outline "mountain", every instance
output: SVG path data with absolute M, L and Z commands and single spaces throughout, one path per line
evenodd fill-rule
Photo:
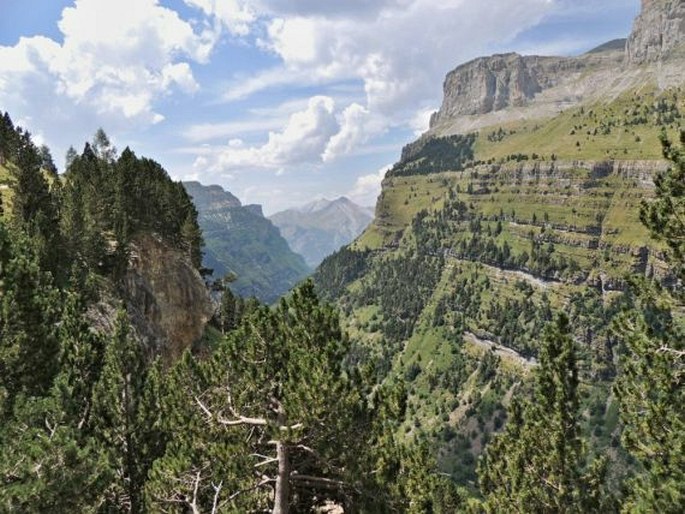
M 685 122 L 684 1 L 643 1 L 643 9 L 627 41 L 609 43 L 578 57 L 522 56 L 514 53 L 480 58 L 459 66 L 445 76 L 443 105 L 433 114 L 428 132 L 404 148 L 399 161 L 386 174 L 371 225 L 354 242 L 323 261 L 314 276 L 321 292 L 340 306 L 346 328 L 358 342 L 357 358 L 373 363 L 379 381 L 404 380 L 409 391 L 408 418 L 399 431 L 429 435 L 444 471 L 464 485 L 476 479 L 474 463 L 494 434 L 502 428 L 512 398 L 525 392 L 531 373 L 538 365 L 541 334 L 559 310 L 568 314 L 582 364 L 583 432 L 594 453 L 610 452 L 612 474 L 628 468 L 620 442 L 619 408 L 613 388 L 622 349 L 612 323 L 631 300 L 629 280 L 652 277 L 666 287 L 676 287 L 679 281 L 668 264 L 665 244 L 652 238 L 640 219 L 641 204 L 655 195 L 655 177 L 667 169 L 660 139 L 662 131 L 674 142 Z
M 282 236 L 286 239 L 293 250 L 303 256 L 306 262 L 310 267 L 315 268 L 324 258 L 343 246 L 350 243 L 366 228 L 373 218 L 373 210 L 358 205 L 344 196 L 334 200 L 321 199 L 294 209 L 290 209 L 276 213 L 268 218 L 279 228 Z
M 213 277 L 219 278 L 233 272 L 237 278 L 231 287 L 239 295 L 245 297 L 254 296 L 267 303 L 272 303 L 309 274 L 310 270 L 301 256 L 292 251 L 275 226 L 264 216 L 260 205 L 249 205 L 243 206 L 237 198 L 219 186 L 205 186 L 197 182 L 185 182 L 184 186 L 196 205 L 199 214 L 198 220 L 205 242 L 203 265 L 213 270 Z
M 621 46 L 621 40 L 612 41 L 578 57 L 523 56 L 513 53 L 479 58 L 459 66 L 447 74 L 443 87 L 444 97 L 441 107 L 432 117 L 429 130 L 425 137 L 443 136 L 539 118 L 550 118 L 574 106 L 587 105 L 597 102 L 606 103 L 645 87 L 654 86 L 661 91 L 682 85 L 682 67 L 685 60 L 685 7 L 683 2 L 664 0 L 643 0 L 643 8 L 625 45 Z

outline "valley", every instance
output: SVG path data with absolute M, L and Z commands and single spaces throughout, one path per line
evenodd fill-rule
M 560 310 L 568 314 L 582 363 L 579 385 L 584 407 L 602 403 L 601 415 L 586 414 L 584 424 L 592 452 L 602 453 L 620 437 L 613 384 L 621 351 L 613 324 L 636 276 L 653 279 L 670 288 L 680 283 L 667 262 L 667 246 L 652 237 L 641 221 L 641 206 L 655 196 L 655 178 L 667 170 L 661 139 L 677 140 L 685 111 L 681 54 L 676 53 L 635 66 L 619 44 L 609 44 L 578 58 L 562 59 L 506 55 L 480 59 L 463 65 L 446 76 L 442 108 L 431 118 L 431 130 L 403 149 L 400 161 L 391 168 L 383 182 L 373 223 L 348 249 L 325 260 L 315 275 L 324 294 L 331 290 L 345 314 L 344 322 L 385 381 L 404 377 L 409 384 L 407 434 L 424 433 L 439 449 L 443 468 L 461 482 L 475 479 L 475 464 L 485 442 L 501 428 L 503 412 L 517 384 L 527 382 L 536 361 L 544 325 Z M 626 467 L 620 452 L 612 457 L 615 471 Z M 349 275 L 339 273 L 352 263 L 359 272 Z M 487 361 L 490 368 L 485 377 L 475 380 Z
M 685 0 L 643 0 L 631 33 L 573 57 L 498 54 L 459 64 L 445 75 L 442 102 L 426 129 L 403 147 L 396 163 L 370 175 L 355 174 L 348 196 L 318 200 L 265 216 L 260 203 L 244 203 L 224 186 L 174 180 L 160 163 L 127 147 L 119 151 L 102 128 L 78 152 L 71 146 L 60 174 L 40 132 L 34 136 L 0 111 L 0 512 L 182 513 L 227 512 L 469 513 L 681 512 L 685 494 Z M 321 95 L 307 99 L 307 110 L 290 113 L 303 102 L 287 101 L 273 111 L 245 103 L 239 90 L 209 105 L 228 104 L 254 119 L 187 126 L 183 137 L 192 147 L 175 148 L 169 154 L 198 153 L 187 176 L 201 169 L 234 185 L 241 184 L 236 168 L 270 173 L 271 186 L 230 188 L 246 198 L 291 206 L 280 186 L 297 180 L 286 160 L 310 172 L 306 153 L 324 165 L 388 128 L 371 122 L 372 102 L 335 111 L 333 98 Z M 247 46 L 252 11 L 242 11 L 241 25 L 206 25 L 198 44 L 208 44 L 225 29 Z M 195 91 L 189 65 L 169 64 L 158 79 Z M 277 18 L 260 28 L 258 47 L 263 50 L 286 22 Z M 297 198 L 307 198 L 323 178 L 316 167 Z M 203 142 L 239 131 L 247 132 L 222 149 Z M 292 50 L 303 67 L 274 80 L 300 80 L 309 55 Z M 380 192 L 373 210 L 361 204 L 380 180 Z M 343 81 L 325 84 L 344 96 L 357 87 Z M 253 146 L 249 134 L 267 127 L 264 146 Z M 376 56 L 360 66 L 366 74 L 385 64 Z M 247 90 L 271 79 L 270 72 L 246 83 Z M 204 66 L 212 45 L 194 50 Z M 287 114 L 289 119 L 282 133 L 270 129 Z M 297 86 L 313 88 L 323 74 Z M 363 83 L 367 96 L 380 83 Z M 149 110 L 153 125 L 165 120 Z

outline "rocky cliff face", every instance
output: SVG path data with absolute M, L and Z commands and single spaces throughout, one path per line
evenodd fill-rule
M 515 116 L 519 110 L 527 118 L 554 114 L 565 108 L 576 105 L 600 91 L 611 90 L 606 84 L 615 81 L 615 74 L 606 71 L 622 67 L 624 51 L 609 45 L 575 58 L 532 56 L 524 56 L 514 53 L 480 58 L 460 66 L 448 74 L 443 85 L 444 95 L 441 107 L 431 118 L 429 133 L 444 135 L 480 127 L 467 127 L 462 123 L 455 129 L 454 122 L 477 119 L 489 124 L 493 121 L 483 117 L 488 114 L 503 112 Z M 634 81 L 624 80 L 619 87 L 626 87 Z
M 238 278 L 231 286 L 234 292 L 243 297 L 254 296 L 266 303 L 272 303 L 308 275 L 310 271 L 303 258 L 292 251 L 275 226 L 264 216 L 260 205 L 242 205 L 236 197 L 219 186 L 204 186 L 197 182 L 185 182 L 184 186 L 196 205 L 199 215 L 198 220 L 203 233 L 205 243 L 203 264 L 214 271 L 214 278 L 220 278 L 231 272 Z
M 476 130 L 496 123 L 553 116 L 560 111 L 586 102 L 615 98 L 629 90 L 650 85 L 663 89 L 682 84 L 685 61 L 685 0 L 643 0 L 642 9 L 624 49 L 614 41 L 601 46 L 581 56 L 569 58 L 556 57 L 522 56 L 514 53 L 479 58 L 458 67 L 447 74 L 444 84 L 444 98 L 440 109 L 432 116 L 428 135 L 446 135 Z
M 167 362 L 171 362 L 201 337 L 206 324 L 214 311 L 204 282 L 186 255 L 170 246 L 160 237 L 150 234 L 142 234 L 132 241 L 129 266 L 124 279 L 124 293 L 129 314 L 134 326 L 141 337 L 147 340 L 149 346 Z
M 431 125 L 437 124 L 444 118 L 462 115 L 479 115 L 513 106 L 523 106 L 543 90 L 556 84 L 563 73 L 584 67 L 584 63 L 580 60 L 532 56 L 525 57 L 515 53 L 480 58 L 460 66 L 448 74 L 444 83 L 444 100 L 440 110 L 431 121 Z
M 240 200 L 229 192 L 225 191 L 221 186 L 217 185 L 204 186 L 200 182 L 194 181 L 184 182 L 184 186 L 192 197 L 195 204 L 203 206 L 203 212 L 220 212 L 229 208 L 237 208 L 242 206 Z
M 685 0 L 642 0 L 642 11 L 635 21 L 633 29 L 626 46 L 626 61 L 632 64 L 639 64 L 661 60 L 670 54 L 682 49 L 685 44 Z

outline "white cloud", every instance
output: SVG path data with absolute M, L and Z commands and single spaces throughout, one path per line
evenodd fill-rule
M 340 155 L 345 155 L 350 153 L 358 145 L 366 142 L 371 134 L 375 132 L 374 128 L 370 126 L 369 110 L 357 103 L 353 103 L 344 110 L 341 116 L 340 127 L 339 132 L 332 137 L 328 143 L 322 157 L 324 161 L 329 161 Z
M 276 15 L 302 15 L 336 17 L 352 17 L 356 18 L 375 15 L 386 7 L 391 6 L 397 7 L 408 4 L 412 0 L 356 0 L 334 1 L 308 0 L 255 0 L 256 5 L 263 11 Z
M 371 174 L 358 177 L 352 190 L 346 195 L 349 197 L 355 202 L 361 205 L 375 205 L 377 197 L 380 193 L 382 180 L 384 179 L 386 173 L 391 167 L 391 165 L 387 165 L 378 170 L 378 172 Z
M 315 77 L 302 71 L 291 69 L 286 69 L 282 66 L 279 66 L 262 70 L 250 76 L 238 75 L 222 96 L 221 101 L 230 102 L 244 99 L 260 91 L 281 86 L 298 85 L 310 85 L 322 82 Z
M 83 125 L 90 132 L 97 126 L 117 127 L 155 124 L 164 119 L 163 114 L 155 110 L 155 103 L 175 90 L 190 95 L 199 89 L 190 66 L 191 62 L 206 63 L 216 40 L 210 30 L 197 31 L 173 10 L 160 6 L 157 0 L 75 0 L 74 5 L 64 9 L 58 25 L 63 37 L 62 43 L 40 36 L 23 38 L 14 46 L 0 48 L 0 103 L 10 112 L 41 121 L 42 127 L 70 125 L 69 137 L 74 137 L 74 126 Z M 53 132 L 50 143 L 65 148 L 71 141 L 63 141 L 64 135 Z
M 240 86 L 232 89 L 225 97 L 229 100 L 243 98 L 261 90 L 303 80 L 309 83 L 355 79 L 361 80 L 366 94 L 366 107 L 374 117 L 384 117 L 389 125 L 408 123 L 418 108 L 437 107 L 442 80 L 446 72 L 458 64 L 485 51 L 491 46 L 511 39 L 517 34 L 538 23 L 555 5 L 552 0 L 491 0 L 484 2 L 461 0 L 390 0 L 338 2 L 263 0 L 256 4 L 262 15 L 277 16 L 267 22 L 267 31 L 260 45 L 280 58 L 283 66 L 256 75 Z
M 196 143 L 201 142 L 207 142 L 219 139 L 224 140 L 228 138 L 243 137 L 250 135 L 262 134 L 277 130 L 285 126 L 292 114 L 307 109 L 309 102 L 309 98 L 299 98 L 287 101 L 275 106 L 250 108 L 245 114 L 235 121 L 212 123 L 203 123 L 193 124 L 183 130 L 183 135 L 186 140 Z
M 410 120 L 409 124 L 410 128 L 414 131 L 414 135 L 418 136 L 422 134 L 428 130 L 431 116 L 436 111 L 433 109 L 422 109 L 415 113 L 414 117 Z
M 248 35 L 252 24 L 256 19 L 255 14 L 246 2 L 241 2 L 237 0 L 183 0 L 188 5 L 202 10 L 204 14 L 217 20 L 233 34 L 239 36 L 244 36 Z
M 266 143 L 260 146 L 245 146 L 241 141 L 233 139 L 225 148 L 219 150 L 213 162 L 206 168 L 213 172 L 244 168 L 262 168 L 280 170 L 287 166 L 316 162 L 320 162 L 330 140 L 339 130 L 339 125 L 334 112 L 334 100 L 323 95 L 310 98 L 306 108 L 291 115 L 282 131 L 278 132 L 270 132 Z
M 225 139 L 229 137 L 242 136 L 249 134 L 261 133 L 271 130 L 275 130 L 283 125 L 281 119 L 277 118 L 268 118 L 264 119 L 257 119 L 242 121 L 237 121 L 222 123 L 210 123 L 194 124 L 184 130 L 183 135 L 187 140 L 195 143 L 220 139 Z
M 267 28 L 255 44 L 279 58 L 281 64 L 246 77 L 240 75 L 224 94 L 224 101 L 243 100 L 261 91 L 296 86 L 319 86 L 354 81 L 360 84 L 365 99 L 350 104 L 339 116 L 340 129 L 326 145 L 322 157 L 326 163 L 341 155 L 349 155 L 374 136 L 392 127 L 407 126 L 417 134 L 427 130 L 430 114 L 438 107 L 444 74 L 456 65 L 483 52 L 491 45 L 511 39 L 540 20 L 555 4 L 550 0 L 522 0 L 514 4 L 509 0 L 490 0 L 485 11 L 482 3 L 463 0 L 388 0 L 336 2 L 273 0 L 260 0 L 253 4 L 257 17 Z M 252 160 L 262 157 L 265 152 L 245 149 L 242 159 L 251 151 Z

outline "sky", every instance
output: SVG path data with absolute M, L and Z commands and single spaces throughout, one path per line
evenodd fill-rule
M 21 0 L 0 0 L 0 111 L 8 111 L 15 123 L 30 131 L 38 143 L 48 145 L 60 170 L 69 145 L 80 151 L 98 128 L 103 128 L 115 145 L 159 161 L 175 180 L 198 180 L 205 184 L 219 184 L 246 203 L 262 203 L 267 214 L 322 198 L 345 195 L 363 205 L 374 205 L 385 170 L 399 158 L 401 148 L 427 129 L 430 113 L 440 108 L 444 75 L 459 64 L 481 55 L 516 51 L 524 54 L 577 55 L 611 39 L 626 37 L 639 10 L 639 0 Z

